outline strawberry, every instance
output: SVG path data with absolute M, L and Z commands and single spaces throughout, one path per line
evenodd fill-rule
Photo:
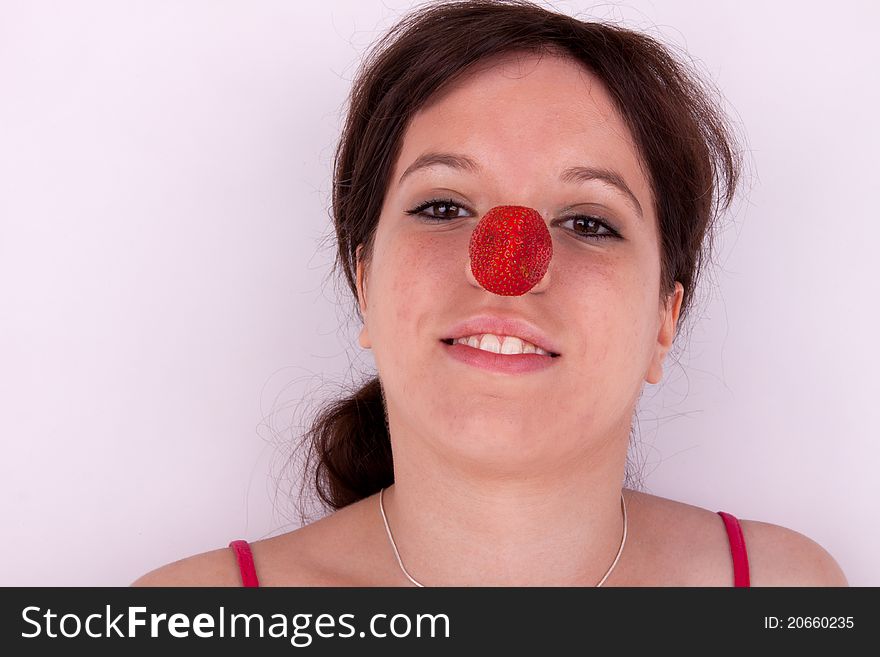
M 496 206 L 488 211 L 473 231 L 469 244 L 470 266 L 476 280 L 486 290 L 502 296 L 516 296 L 524 294 L 534 287 L 547 272 L 552 255 L 552 239 L 543 219 L 536 210 L 522 206 Z

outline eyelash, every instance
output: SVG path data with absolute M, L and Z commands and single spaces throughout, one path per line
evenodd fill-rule
M 461 217 L 444 218 L 440 217 L 432 217 L 421 214 L 423 210 L 436 205 L 447 205 L 462 209 L 469 210 L 466 206 L 460 204 L 449 198 L 436 198 L 424 202 L 411 210 L 405 211 L 406 214 L 419 216 L 422 220 L 431 223 L 439 223 L 453 220 Z M 588 240 L 602 240 L 612 238 L 620 238 L 619 234 L 599 217 L 586 215 L 572 215 L 564 219 L 562 223 L 573 220 L 585 220 L 591 222 L 595 222 L 610 232 L 603 234 L 584 234 L 568 229 L 572 232 L 574 232 L 579 239 Z

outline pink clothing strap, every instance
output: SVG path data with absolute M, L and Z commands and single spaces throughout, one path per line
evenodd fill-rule
M 719 510 L 718 513 L 724 521 L 729 540 L 731 553 L 733 561 L 734 579 L 734 587 L 750 587 L 749 567 L 747 553 L 743 534 L 741 526 L 737 518 L 730 514 Z
M 242 583 L 244 587 L 259 587 L 259 583 L 255 568 L 252 551 L 248 542 L 244 540 L 233 540 L 229 545 L 233 550 L 236 556 L 241 574 Z

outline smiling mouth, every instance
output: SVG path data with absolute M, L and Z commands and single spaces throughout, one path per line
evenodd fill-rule
M 454 338 L 451 338 L 447 339 L 441 339 L 441 342 L 451 346 L 454 344 Z M 556 353 L 550 352 L 548 352 L 551 358 L 556 358 L 560 356 L 561 355 Z M 493 352 L 488 352 L 491 353 L 495 353 Z M 465 345 L 463 346 L 467 346 L 469 345 Z

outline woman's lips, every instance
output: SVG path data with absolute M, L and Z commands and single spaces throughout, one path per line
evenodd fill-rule
M 521 374 L 540 371 L 552 366 L 559 359 L 548 355 L 532 354 L 504 354 L 491 352 L 468 346 L 467 344 L 455 343 L 451 344 L 445 340 L 440 340 L 442 347 L 450 357 L 457 361 L 470 366 L 487 371 L 505 374 Z
M 490 312 L 471 316 L 446 329 L 445 335 L 441 334 L 445 340 L 467 336 L 491 333 L 497 336 L 516 336 L 552 354 L 560 354 L 561 348 L 538 325 L 525 318 L 511 315 L 505 316 Z

